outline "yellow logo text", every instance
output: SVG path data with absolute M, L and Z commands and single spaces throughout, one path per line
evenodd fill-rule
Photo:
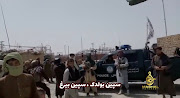
M 149 74 L 146 78 L 146 82 L 147 86 L 142 86 L 142 89 L 145 90 L 156 90 L 160 87 L 156 86 L 151 86 L 154 84 L 154 80 L 156 80 L 156 78 L 153 78 L 150 71 L 147 73 Z

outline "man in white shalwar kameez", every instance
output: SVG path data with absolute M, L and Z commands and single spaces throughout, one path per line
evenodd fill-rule
M 118 95 L 122 94 L 122 87 L 123 86 L 126 88 L 127 92 L 127 94 L 129 94 L 129 90 L 128 77 L 128 69 L 129 63 L 128 65 L 128 60 L 125 56 L 124 58 L 124 54 L 123 51 L 119 51 L 118 54 L 118 56 L 116 60 L 115 59 L 116 73 L 117 82 L 122 84 L 122 85 L 120 88 L 120 90 L 118 94 L 120 94 Z

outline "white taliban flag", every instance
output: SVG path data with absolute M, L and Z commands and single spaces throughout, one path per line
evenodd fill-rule
M 147 41 L 153 37 L 154 35 L 154 30 L 152 25 L 148 17 L 147 16 L 148 26 L 149 33 L 148 31 Z

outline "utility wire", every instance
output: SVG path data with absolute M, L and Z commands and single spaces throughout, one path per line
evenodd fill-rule
M 9 47 L 10 50 L 10 44 L 8 32 L 5 19 L 3 10 L 1 2 L 0 1 L 1 13 L 2 11 L 3 20 L 5 28 L 8 41 Z
M 42 47 L 33 47 L 33 46 L 13 46 L 13 45 L 10 45 L 10 47 L 20 47 L 21 48 L 21 47 L 24 47 L 24 48 L 42 48 Z M 9 46 L 9 45 L 3 45 L 3 46 Z M 44 46 L 43 47 L 44 47 Z

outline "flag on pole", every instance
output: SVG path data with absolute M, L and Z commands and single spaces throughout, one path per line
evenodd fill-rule
M 152 25 L 148 17 L 147 18 L 148 24 L 148 28 L 149 32 L 148 33 L 147 40 L 151 39 L 154 35 L 154 30 Z

